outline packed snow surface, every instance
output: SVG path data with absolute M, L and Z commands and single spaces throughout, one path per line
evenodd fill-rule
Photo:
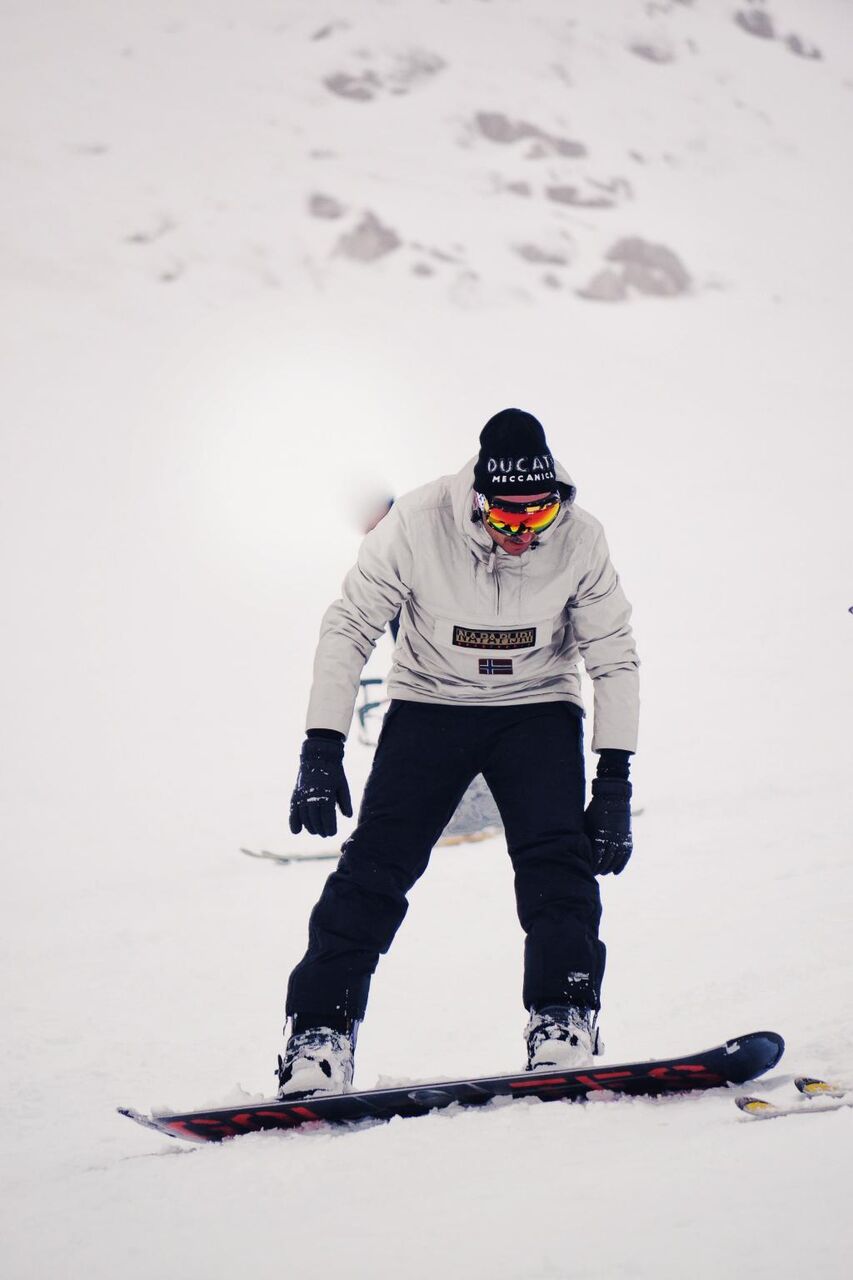
M 286 981 L 329 864 L 278 866 L 239 856 L 238 846 L 313 848 L 285 825 L 320 617 L 358 549 L 357 504 L 460 468 L 488 416 L 513 403 L 538 414 L 585 507 L 602 519 L 635 616 L 643 689 L 634 858 L 623 876 L 602 883 L 609 960 L 602 1023 L 609 1061 L 687 1053 L 763 1027 L 787 1037 L 786 1058 L 758 1089 L 787 1102 L 797 1072 L 853 1080 L 851 993 L 851 433 L 853 6 L 847 1 L 609 0 L 370 0 L 334 7 L 296 0 L 6 2 L 0 60 L 2 338 L 2 670 L 3 1274 L 9 1280 L 183 1280 L 435 1277 L 506 1280 L 847 1276 L 853 1113 L 758 1125 L 740 1117 L 729 1094 L 580 1106 L 527 1101 L 368 1128 L 259 1135 L 205 1148 L 169 1141 L 117 1117 L 115 1106 L 183 1108 L 272 1093 Z M 522 1062 L 521 943 L 505 846 L 497 839 L 437 850 L 391 954 L 381 962 L 359 1044 L 356 1084 L 509 1071 Z M 370 753 L 352 738 L 346 757 L 354 793 L 364 784 Z M 369 669 L 382 675 L 391 651 L 383 639 Z

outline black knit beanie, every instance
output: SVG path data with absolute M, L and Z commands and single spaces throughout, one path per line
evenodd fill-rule
M 480 435 L 480 451 L 474 470 L 474 489 L 490 498 L 496 495 L 510 498 L 545 492 L 558 487 L 554 461 L 547 443 L 542 425 L 533 415 L 516 408 L 508 408 L 496 414 L 486 423 Z

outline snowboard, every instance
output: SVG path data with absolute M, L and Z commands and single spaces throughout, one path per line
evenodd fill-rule
M 217 1108 L 185 1113 L 145 1115 L 129 1108 L 118 1108 L 120 1114 L 161 1133 L 198 1142 L 218 1141 L 247 1133 L 277 1129 L 289 1130 L 317 1121 L 340 1127 L 354 1122 L 420 1116 L 451 1105 L 480 1106 L 498 1098 L 535 1098 L 543 1101 L 582 1100 L 602 1091 L 650 1098 L 747 1082 L 775 1067 L 784 1050 L 784 1039 L 774 1032 L 762 1031 L 742 1036 L 703 1052 L 669 1059 L 601 1066 L 575 1071 L 538 1071 L 491 1077 L 412 1084 L 381 1089 L 322 1095 L 294 1095 L 286 1101 L 276 1099 L 240 1107 Z

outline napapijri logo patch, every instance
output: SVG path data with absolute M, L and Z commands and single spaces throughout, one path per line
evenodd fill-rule
M 479 659 L 478 665 L 480 675 L 508 675 L 513 674 L 513 663 L 512 659 Z
M 452 645 L 464 648 L 498 650 L 514 650 L 534 647 L 536 642 L 536 627 L 500 630 L 471 628 L 454 625 Z

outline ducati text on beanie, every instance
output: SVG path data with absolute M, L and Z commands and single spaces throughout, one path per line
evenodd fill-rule
M 556 484 L 556 471 L 553 456 L 548 446 L 542 424 L 531 414 L 516 408 L 508 408 L 493 416 L 485 425 L 480 435 L 480 450 L 474 470 L 474 489 L 490 497 L 495 492 L 508 493 L 537 493 Z

